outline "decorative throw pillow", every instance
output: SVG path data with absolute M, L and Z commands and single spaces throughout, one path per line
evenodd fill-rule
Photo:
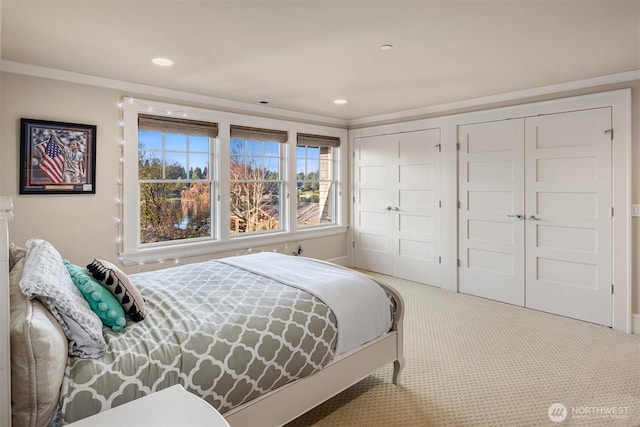
M 145 313 L 144 301 L 142 296 L 138 289 L 133 285 L 125 273 L 120 270 L 117 266 L 107 261 L 96 259 L 87 266 L 88 271 L 114 295 L 122 305 L 126 314 L 134 321 L 140 321 L 144 319 Z
M 126 325 L 126 321 L 123 308 L 119 301 L 104 287 L 94 279 L 86 269 L 80 266 L 72 264 L 67 260 L 63 260 L 74 284 L 82 294 L 85 299 L 91 308 L 100 318 L 104 324 L 110 327 L 115 332 L 121 332 Z
M 74 285 L 59 253 L 50 243 L 40 239 L 31 239 L 26 243 L 27 251 L 25 259 L 24 270 L 19 285 L 24 295 L 31 299 L 36 298 L 47 308 L 60 324 L 69 341 L 69 354 L 80 357 L 93 358 L 102 356 L 106 349 L 106 343 L 102 334 L 103 324 Z

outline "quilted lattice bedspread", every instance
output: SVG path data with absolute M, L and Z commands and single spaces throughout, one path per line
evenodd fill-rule
M 62 388 L 61 407 L 63 425 L 176 384 L 202 397 L 222 413 L 265 392 L 317 371 L 330 362 L 335 352 L 337 326 L 334 314 L 322 301 L 304 291 L 220 262 L 210 261 L 131 275 L 131 280 L 141 291 L 146 301 L 147 317 L 140 323 L 129 323 L 123 332 L 117 333 L 104 329 L 108 352 L 100 359 L 70 358 Z

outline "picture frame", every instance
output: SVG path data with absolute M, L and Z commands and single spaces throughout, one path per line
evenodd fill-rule
M 20 123 L 21 133 L 20 137 L 19 194 L 95 194 L 96 186 L 95 178 L 96 162 L 96 133 L 97 129 L 96 125 L 69 123 L 52 121 L 21 118 Z

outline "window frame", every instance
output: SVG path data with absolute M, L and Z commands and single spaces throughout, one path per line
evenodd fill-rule
M 243 236 L 249 236 L 268 233 L 278 233 L 286 230 L 286 221 L 283 220 L 286 209 L 286 203 L 285 194 L 287 193 L 286 184 L 286 175 L 285 171 L 286 163 L 283 156 L 287 143 L 281 143 L 277 141 L 251 139 L 231 136 L 229 140 L 229 146 L 231 146 L 233 139 L 239 139 L 243 141 L 243 152 L 240 156 L 246 160 L 247 158 L 256 157 L 262 160 L 278 158 L 278 180 L 271 180 L 264 179 L 258 180 L 248 179 L 245 175 L 244 179 L 238 180 L 232 180 L 229 175 L 229 190 L 233 182 L 240 183 L 261 182 L 265 183 L 274 182 L 280 186 L 278 206 L 278 228 L 274 229 L 259 230 L 240 233 L 234 233 L 229 230 L 231 240 Z M 250 155 L 247 150 L 247 143 L 257 142 L 261 144 L 263 149 L 260 156 Z M 266 156 L 264 149 L 265 143 L 271 143 L 278 144 L 278 156 Z M 239 154 L 230 152 L 228 160 L 231 167 L 231 158 Z M 231 200 L 229 200 L 229 207 L 231 210 Z
M 322 227 L 327 227 L 336 224 L 336 214 L 337 196 L 336 192 L 337 184 L 337 179 L 339 175 L 337 171 L 339 165 L 335 159 L 337 156 L 338 147 L 324 147 L 317 145 L 306 144 L 304 145 L 296 145 L 296 156 L 295 160 L 296 166 L 296 173 L 294 178 L 296 189 L 296 201 L 297 203 L 297 182 L 317 182 L 321 189 L 323 183 L 330 183 L 331 196 L 329 199 L 331 214 L 331 221 L 323 223 L 303 225 L 298 224 L 297 220 L 298 216 L 297 207 L 296 203 L 296 216 L 295 220 L 297 229 L 300 230 Z M 310 148 L 316 148 L 319 150 L 318 163 L 318 177 L 317 181 L 304 180 L 298 181 L 297 176 L 297 165 L 300 160 L 297 156 L 297 148 L 305 147 L 305 152 Z M 330 179 L 321 179 L 322 161 L 322 148 L 327 148 L 330 152 L 329 164 L 330 170 Z M 305 172 L 307 168 L 307 161 L 311 158 L 305 154 Z
M 347 233 L 348 216 L 347 207 L 348 194 L 347 129 L 250 115 L 129 98 L 124 98 L 121 104 L 122 156 L 120 160 L 121 173 L 118 182 L 119 193 L 118 214 L 116 218 L 118 233 L 116 244 L 120 259 L 125 264 L 134 265 L 223 252 L 242 253 L 248 250 L 273 250 L 278 245 Z M 138 171 L 138 114 L 175 117 L 218 123 L 218 137 L 212 141 L 210 166 L 212 186 L 212 199 L 211 215 L 216 221 L 211 224 L 213 237 L 165 242 L 161 245 L 149 244 L 141 245 L 139 241 L 139 221 L 140 215 Z M 282 191 L 281 230 L 272 230 L 263 233 L 231 234 L 228 222 L 221 219 L 230 217 L 230 166 L 230 129 L 232 125 L 287 131 L 290 139 L 282 147 L 281 165 L 283 186 Z M 335 216 L 334 223 L 309 227 L 297 227 L 296 222 L 297 215 L 296 204 L 291 202 L 296 200 L 296 138 L 298 133 L 325 135 L 340 138 L 341 144 L 335 151 Z
M 183 133 L 177 135 L 185 135 L 185 151 L 167 149 L 167 136 L 173 133 L 159 131 L 155 131 L 161 135 L 162 140 L 161 145 L 161 149 L 149 149 L 150 152 L 160 154 L 160 159 L 162 167 L 162 177 L 158 178 L 147 178 L 141 179 L 138 171 L 137 181 L 138 187 L 138 212 L 137 245 L 141 248 L 160 247 L 168 245 L 180 244 L 175 242 L 187 242 L 208 241 L 216 239 L 216 230 L 214 225 L 217 220 L 215 212 L 213 209 L 214 203 L 210 204 L 209 220 L 210 222 L 210 235 L 169 241 L 147 242 L 141 242 L 140 211 L 140 189 L 143 184 L 185 184 L 204 183 L 209 185 L 209 197 L 211 201 L 217 198 L 215 176 L 216 178 L 213 152 L 217 143 L 217 138 L 208 137 L 208 151 L 191 151 L 189 148 L 191 137 L 205 137 L 201 135 L 194 135 Z M 209 178 L 195 179 L 188 177 L 184 179 L 178 178 L 167 178 L 166 171 L 168 165 L 167 154 L 177 154 L 175 153 L 185 154 L 186 167 L 188 172 L 190 154 L 207 154 L 208 158 L 208 168 Z M 141 152 L 138 139 L 136 142 L 138 153 L 138 160 Z

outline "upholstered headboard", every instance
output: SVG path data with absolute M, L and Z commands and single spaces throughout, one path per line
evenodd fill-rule
M 9 246 L 8 225 L 13 216 L 13 205 L 12 198 L 6 197 L 0 197 L 0 418 L 0 425 L 11 426 L 11 389 L 10 372 L 11 368 L 10 361 L 10 337 L 9 333 L 10 327 L 9 284 Z

